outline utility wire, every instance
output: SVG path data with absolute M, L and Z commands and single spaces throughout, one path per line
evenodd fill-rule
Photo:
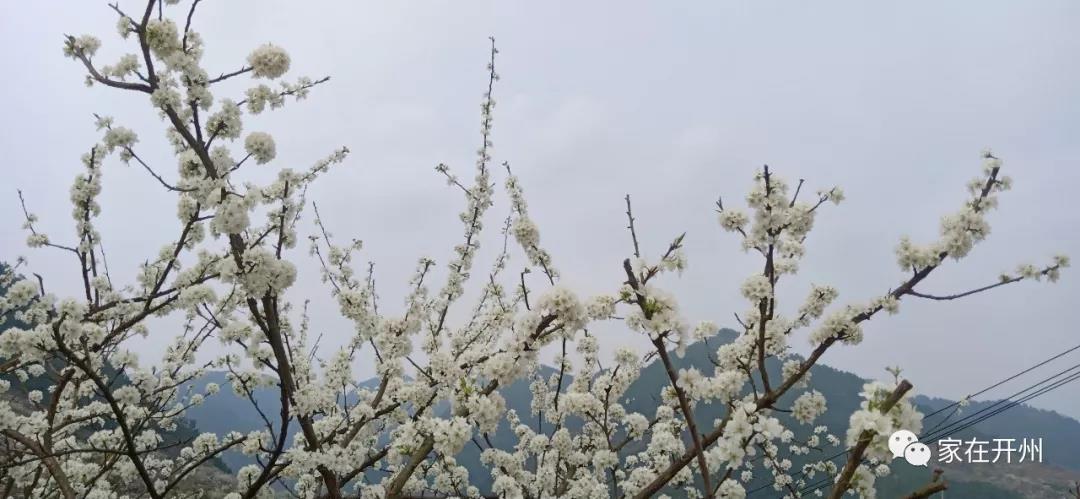
M 954 428 L 961 426 L 966 422 L 978 417 L 985 413 L 994 411 L 1000 407 L 1012 403 L 1013 399 L 1025 397 L 1027 392 L 1041 389 L 1043 385 L 1056 382 L 1058 378 L 1071 376 L 1073 371 L 1080 369 L 1080 363 L 1077 364 L 1029 386 L 1003 399 L 997 401 L 979 410 L 936 431 L 932 430 L 924 433 L 920 436 L 920 441 L 924 438 L 932 436 L 931 440 L 941 435 L 955 433 Z
M 970 417 L 959 422 L 968 421 L 957 428 L 950 429 L 946 429 L 932 436 L 931 440 L 938 440 L 944 437 L 950 436 L 981 422 L 1004 412 L 1021 404 L 1074 381 L 1080 378 L 1080 372 L 1073 373 L 1066 377 L 1021 398 L 1010 402 L 999 408 L 974 420 L 970 420 Z
M 1080 349 L 1080 343 L 1047 359 L 987 387 L 979 391 L 969 395 L 964 398 L 969 400 L 1019 377 L 1027 373 L 1051 362 L 1074 351 Z M 956 401 L 948 405 L 924 416 L 924 420 L 960 404 L 960 401 Z
M 1055 390 L 1080 378 L 1080 372 L 1068 375 L 1068 376 L 1025 396 L 1018 400 L 1009 402 L 1008 404 L 960 427 L 948 432 L 941 433 L 933 438 L 937 438 L 950 435 L 998 415 L 1016 406 L 1050 392 Z M 800 497 L 805 496 L 830 485 L 833 480 L 833 476 L 825 476 L 825 477 L 800 491 Z M 1056 378 L 1064 373 L 1080 367 L 1080 363 L 1078 365 L 1064 371 L 1048 379 Z M 1046 382 L 1046 380 L 1044 380 L 1032 386 L 1037 386 Z M 1029 388 L 1017 393 L 1022 393 L 1031 389 Z M 830 460 L 835 459 L 835 457 L 827 459 Z M 867 460 L 863 459 L 864 464 Z
M 1080 343 L 1038 363 L 967 396 L 963 400 L 969 400 L 987 392 L 1049 363 L 1077 350 L 1080 350 Z M 1013 397 L 1023 393 L 1064 373 L 1080 367 L 1080 363 L 1070 368 L 1025 389 L 1004 400 L 1000 400 L 989 408 L 985 408 L 944 428 L 947 429 L 958 423 L 968 421 L 973 417 L 1001 403 L 1008 402 Z M 945 422 L 949 420 L 960 408 L 961 401 L 955 401 L 924 416 L 924 420 L 950 409 L 954 409 L 945 419 L 926 432 L 927 435 L 932 434 Z M 775 483 L 775 479 L 770 482 L 748 491 L 747 495 L 753 494 L 770 487 Z M 845 449 L 821 461 L 831 461 L 846 454 L 849 449 Z M 1031 399 L 1028 398 L 1008 406 L 1010 408 Z M 960 431 L 970 426 L 969 425 L 955 430 Z M 976 424 L 986 419 L 981 419 L 971 424 Z M 805 472 L 799 472 L 797 476 L 805 475 Z M 992 413 L 995 415 L 1007 409 Z M 920 436 L 920 440 L 924 437 Z

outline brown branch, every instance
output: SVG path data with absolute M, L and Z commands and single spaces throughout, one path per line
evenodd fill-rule
M 330 76 L 326 76 L 306 84 L 287 90 L 279 92 L 279 97 L 287 97 L 309 89 L 326 82 L 330 80 Z M 242 106 L 249 101 L 246 99 L 237 102 L 237 106 Z
M 930 482 L 922 488 L 904 497 L 904 499 L 925 499 L 930 497 L 939 492 L 945 491 L 948 487 L 947 483 L 940 478 L 945 471 L 937 467 L 934 471 Z
M 862 463 L 864 454 L 877 433 L 870 430 L 864 430 L 860 435 L 856 444 L 851 450 L 847 461 L 836 482 L 829 496 L 830 499 L 839 499 L 851 486 L 851 480 L 858 466 Z M 913 388 L 912 383 L 903 379 L 900 383 L 882 404 L 880 409 L 881 413 L 888 413 L 901 399 L 905 394 Z
M 710 475 L 704 451 L 706 447 L 703 443 L 687 396 L 678 382 L 678 376 L 675 372 L 664 342 L 665 336 L 660 335 L 651 340 L 662 361 L 670 383 L 678 398 L 680 409 L 685 420 L 693 443 L 698 465 L 707 499 L 714 497 L 712 491 Z M 628 282 L 635 292 L 634 300 L 641 310 L 646 320 L 651 319 L 652 313 L 645 305 L 638 280 L 634 274 L 630 260 L 626 259 L 623 263 L 624 270 L 627 274 Z
M 801 189 L 806 179 L 800 178 L 795 193 L 794 193 L 790 202 L 789 207 L 794 207 L 794 206 L 801 191 Z
M 984 286 L 963 292 L 949 295 L 934 295 L 917 292 L 913 290 L 908 292 L 909 295 L 921 298 L 940 301 L 944 301 L 957 299 L 969 296 L 999 287 L 1018 282 L 1026 278 L 1022 276 L 1016 276 L 1003 279 L 996 283 Z M 1058 264 L 1044 268 L 1039 274 L 1046 275 L 1061 268 Z
M 253 70 L 253 67 L 244 67 L 238 70 L 228 73 L 223 73 L 217 77 L 209 80 L 207 82 L 208 85 L 220 82 L 239 75 L 244 74 Z
M 634 256 L 640 258 L 640 253 L 638 240 L 634 224 L 635 220 L 632 214 L 630 197 L 627 193 L 625 200 L 627 209 L 626 213 L 629 221 L 627 229 L 628 228 L 631 234 L 634 248 Z
M 120 81 L 111 79 L 101 74 L 93 65 L 90 59 L 81 50 L 77 50 L 72 53 L 84 66 L 87 70 L 91 78 L 95 81 L 111 87 L 148 93 L 153 93 L 153 88 L 149 85 L 145 84 Z M 65 35 L 68 43 L 75 44 L 75 38 L 70 35 Z
M 182 43 L 182 49 L 186 54 L 188 50 L 187 46 L 188 36 L 192 22 L 193 17 L 195 10 L 197 6 L 201 0 L 194 0 L 191 6 L 187 15 L 183 34 Z
M 87 377 L 98 389 L 102 397 L 116 417 L 115 421 L 123 439 L 125 447 L 125 455 L 129 459 L 147 490 L 148 495 L 154 499 L 159 499 L 163 496 L 156 489 L 154 481 L 138 453 L 134 433 L 127 420 L 126 414 L 108 386 L 89 363 L 64 345 L 58 331 L 60 322 L 58 321 L 53 327 L 59 350 L 70 363 L 84 372 Z
M 27 437 L 13 430 L 4 430 L 3 434 L 7 437 L 18 442 L 29 449 L 34 453 L 41 456 L 42 461 L 59 488 L 64 497 L 68 499 L 74 499 L 76 494 L 58 461 L 45 449 L 41 445 Z
M 37 235 L 37 232 L 33 226 L 32 217 L 27 208 L 22 190 L 17 188 L 17 192 L 25 219 L 26 219 L 27 227 L 30 230 L 31 234 Z M 79 252 L 76 248 L 67 246 L 59 245 L 51 243 L 46 243 L 45 246 L 72 252 L 78 256 Z

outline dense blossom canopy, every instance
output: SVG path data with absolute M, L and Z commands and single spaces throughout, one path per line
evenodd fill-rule
M 910 384 L 899 379 L 868 383 L 847 430 L 814 425 L 829 405 L 822 393 L 808 388 L 810 369 L 833 345 L 858 345 L 872 317 L 897 313 L 904 299 L 932 297 L 915 289 L 933 271 L 965 256 L 989 234 L 987 215 L 1010 184 L 999 159 L 988 151 L 960 209 L 942 219 L 939 238 L 926 244 L 902 238 L 895 253 L 903 276 L 877 296 L 838 306 L 836 287 L 814 283 L 802 304 L 779 304 L 776 289 L 795 277 L 821 208 L 845 199 L 840 188 L 823 189 L 812 198 L 765 166 L 754 174 L 744 210 L 718 202 L 719 224 L 762 262 L 740 285 L 748 308 L 736 315 L 742 332 L 733 342 L 712 345 L 713 365 L 675 368 L 671 357 L 720 330 L 715 323 L 688 324 L 663 279 L 688 269 L 680 234 L 657 257 L 640 250 L 630 199 L 625 200 L 632 246 L 622 264 L 626 279 L 600 296 L 585 296 L 561 283 L 555 257 L 542 246 L 540 229 L 530 216 L 523 187 L 508 163 L 493 165 L 492 144 L 496 50 L 493 43 L 481 114 L 480 145 L 471 181 L 459 178 L 446 164 L 435 168 L 464 198 L 462 236 L 436 285 L 437 262 L 420 257 L 400 315 L 378 308 L 373 276 L 355 270 L 361 243 L 338 244 L 305 197 L 307 186 L 345 159 L 349 149 L 335 150 L 305 170 L 281 168 L 272 182 L 259 185 L 243 176 L 251 164 L 272 165 L 278 147 L 269 132 L 244 130 L 244 116 L 280 108 L 329 78 L 284 80 L 292 63 L 286 51 L 270 43 L 254 48 L 240 69 L 215 77 L 201 63 L 205 47 L 191 20 L 199 2 L 149 1 L 133 16 L 115 5 L 119 34 L 134 51 L 105 66 L 95 58 L 101 42 L 91 35 L 66 37 L 63 54 L 85 67 L 88 83 L 142 95 L 168 128 L 173 157 L 152 161 L 137 154 L 138 135 L 105 116 L 96 121 L 103 138 L 85 156 L 70 193 L 76 241 L 68 245 L 39 231 L 33 213 L 25 211 L 29 245 L 69 252 L 76 258 L 84 290 L 68 298 L 46 293 L 41 282 L 15 279 L 20 264 L 0 275 L 0 312 L 20 322 L 0 335 L 0 373 L 47 385 L 22 394 L 4 380 L 0 402 L 0 488 L 22 497 L 176 497 L 189 479 L 228 449 L 253 457 L 221 492 L 231 498 L 265 497 L 287 488 L 301 497 L 476 497 L 483 492 L 502 497 L 649 497 L 682 489 L 691 497 L 742 498 L 757 468 L 770 474 L 776 491 L 792 497 L 822 476 L 833 482 L 832 498 L 849 491 L 874 498 L 876 477 L 889 473 L 887 435 L 899 428 L 920 432 L 921 416 L 909 402 Z M 98 201 L 109 156 L 136 163 L 176 199 L 176 237 L 140 264 L 135 282 L 115 283 L 103 264 Z M 265 426 L 251 433 L 203 434 L 181 443 L 166 440 L 190 408 L 228 388 L 255 404 L 254 391 L 269 388 L 281 399 L 279 414 L 253 407 Z M 328 292 L 354 327 L 341 349 L 323 349 L 309 334 L 307 315 L 283 298 L 296 279 L 298 258 L 317 261 Z M 665 368 L 667 386 L 655 394 L 655 412 L 630 410 L 627 390 L 653 358 Z M 604 357 L 590 325 L 614 320 L 652 344 L 646 353 L 623 347 Z M 1069 260 L 1061 256 L 1045 266 L 1024 265 L 982 290 L 1023 280 L 1056 279 Z M 466 446 L 478 446 L 493 486 L 481 492 L 457 458 Z M 509 410 L 500 389 L 520 379 L 530 383 L 533 405 L 529 414 Z M 137 334 L 170 342 L 162 359 L 140 359 L 128 347 Z M 187 327 L 173 339 L 149 327 L 150 318 L 168 315 L 183 316 Z M 208 384 L 203 394 L 185 388 L 209 370 L 227 370 L 230 387 Z M 498 199 L 511 211 L 494 238 L 483 224 Z M 242 95 L 217 96 L 218 83 L 248 76 L 256 79 Z M 352 371 L 358 362 L 373 362 L 379 382 L 361 386 Z M 477 250 L 493 238 L 500 249 L 486 271 L 477 266 Z M 296 250 L 301 219 L 314 221 L 308 256 Z M 510 428 L 517 441 L 510 447 L 493 446 L 488 438 L 501 424 Z M 820 455 L 825 444 L 850 449 L 842 467 Z M 558 351 L 554 374 L 544 374 L 538 359 L 542 350 Z M 694 415 L 706 403 L 723 408 L 723 417 L 710 422 Z M 813 350 L 805 358 L 792 354 L 792 342 L 808 342 Z M 803 438 L 781 421 L 780 411 L 789 411 Z M 468 285 L 476 286 L 476 302 L 462 305 Z M 461 322 L 450 320 L 453 306 L 469 311 Z M 766 361 L 782 364 L 779 375 L 766 368 Z M 793 470 L 796 456 L 808 464 Z

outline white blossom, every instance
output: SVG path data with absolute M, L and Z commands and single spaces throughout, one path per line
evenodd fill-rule
M 282 49 L 272 44 L 265 44 L 255 49 L 248 57 L 247 60 L 248 64 L 252 67 L 254 76 L 258 78 L 265 78 L 274 79 L 280 77 L 289 69 L 290 63 L 290 59 L 287 53 Z
M 258 164 L 264 164 L 272 160 L 276 155 L 276 147 L 272 136 L 264 132 L 251 132 L 245 140 L 245 150 L 255 159 Z
M 268 176 L 247 168 L 275 160 L 276 142 L 267 131 L 244 133 L 245 115 L 282 107 L 287 96 L 299 100 L 326 78 L 264 84 L 291 69 L 289 54 L 271 43 L 257 47 L 244 61 L 210 71 L 203 65 L 204 37 L 189 24 L 196 6 L 176 8 L 167 0 L 136 20 L 121 13 L 116 29 L 126 44 L 118 59 L 101 66 L 95 58 L 102 42 L 89 35 L 65 38 L 64 54 L 110 91 L 133 91 L 149 97 L 149 112 L 161 118 L 173 157 L 160 163 L 135 154 L 140 135 L 103 115 L 95 120 L 102 140 L 86 154 L 68 195 L 74 229 L 53 241 L 27 207 L 24 226 L 29 246 L 61 250 L 78 258 L 77 293 L 59 297 L 48 279 L 23 279 L 25 259 L 0 270 L 0 315 L 18 323 L 0 334 L 0 356 L 7 379 L 0 380 L 0 444 L 27 461 L 4 469 L 21 494 L 62 494 L 56 475 L 66 473 L 75 495 L 101 499 L 134 494 L 175 497 L 178 476 L 230 451 L 249 457 L 230 484 L 212 486 L 217 497 L 269 497 L 283 481 L 299 496 L 336 495 L 376 498 L 409 495 L 595 498 L 682 493 L 695 498 L 706 467 L 719 498 L 745 498 L 748 482 L 771 478 L 780 493 L 844 469 L 833 462 L 808 463 L 800 477 L 794 467 L 825 444 L 850 446 L 869 435 L 865 464 L 849 468 L 852 493 L 874 498 L 876 478 L 888 473 L 886 436 L 897 427 L 921 432 L 923 419 L 907 393 L 895 400 L 896 383 L 867 382 L 843 440 L 823 425 L 809 429 L 828 409 L 824 395 L 811 387 L 810 369 L 831 349 L 858 345 L 880 316 L 900 312 L 900 302 L 921 297 L 921 281 L 939 266 L 965 257 L 991 232 L 987 213 L 1012 185 L 1001 160 L 986 152 L 980 176 L 967 184 L 967 200 L 941 220 L 937 236 L 924 243 L 901 237 L 895 253 L 904 281 L 887 283 L 863 302 L 834 305 L 840 290 L 827 284 L 812 284 L 802 302 L 786 303 L 786 285 L 801 297 L 798 278 L 817 213 L 845 200 L 840 187 L 819 190 L 814 200 L 767 166 L 756 172 L 742 208 L 719 206 L 719 223 L 749 255 L 740 292 L 751 305 L 733 318 L 743 330 L 733 340 L 714 344 L 723 316 L 686 318 L 671 281 L 688 269 L 682 235 L 653 254 L 626 201 L 634 243 L 625 261 L 591 262 L 586 250 L 569 256 L 616 273 L 602 293 L 584 293 L 557 270 L 556 253 L 542 247 L 541 229 L 509 164 L 494 167 L 495 47 L 480 108 L 479 146 L 471 175 L 441 164 L 435 169 L 462 199 L 460 239 L 447 248 L 445 261 L 422 256 L 406 286 L 384 286 L 362 243 L 334 236 L 340 212 L 316 211 L 308 189 L 350 152 L 340 147 L 304 168 L 277 168 Z M 176 220 L 146 220 L 178 231 L 135 262 L 105 262 L 103 235 L 97 228 L 106 155 L 140 163 L 176 207 Z M 233 396 L 251 402 L 255 429 L 248 432 L 204 433 L 179 445 L 172 441 L 191 408 L 223 395 L 211 371 L 224 372 Z M 302 260 L 314 265 L 348 327 L 328 326 L 319 295 L 296 290 Z M 1070 259 L 1057 255 L 1046 265 L 1025 264 L 999 278 L 1000 285 L 1032 280 L 1056 281 Z M 461 459 L 466 448 L 477 448 L 492 491 L 481 491 Z M 515 383 L 528 388 L 528 407 L 519 414 L 504 397 Z M 707 342 L 708 362 L 683 356 L 692 341 Z M 154 342 L 160 356 L 135 355 L 140 336 Z M 503 202 L 506 216 L 491 234 L 489 209 Z M 812 356 L 796 356 L 793 341 L 811 341 Z M 260 397 L 268 391 L 283 408 L 268 411 Z M 709 405 L 726 409 L 717 421 L 702 417 Z M 663 387 L 640 382 L 643 373 L 659 374 Z M 309 260 L 294 247 L 309 235 Z M 382 296 L 404 289 L 399 307 Z M 369 369 L 376 374 L 371 384 L 356 378 Z M 233 79 L 246 75 L 259 80 L 246 86 Z M 786 413 L 807 431 L 787 427 Z M 504 192 L 493 188 L 505 169 Z

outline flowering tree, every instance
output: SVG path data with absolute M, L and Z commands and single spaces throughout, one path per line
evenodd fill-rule
M 754 175 L 745 212 L 717 201 L 721 228 L 736 234 L 744 251 L 761 255 L 762 265 L 741 286 L 749 308 L 738 316 L 742 335 L 715 350 L 715 366 L 675 369 L 672 359 L 690 342 L 708 338 L 719 330 L 712 322 L 691 327 L 681 318 L 676 298 L 661 287 L 661 278 L 686 267 L 679 235 L 654 259 L 641 251 L 629 196 L 625 199 L 632 256 L 622 262 L 626 281 L 612 284 L 610 294 L 583 299 L 559 283 L 559 273 L 529 214 L 521 185 L 507 163 L 494 167 L 491 152 L 496 52 L 493 42 L 481 118 L 481 141 L 472 181 L 461 180 L 444 164 L 435 169 L 464 195 L 463 234 L 440 286 L 431 286 L 436 262 L 420 258 L 400 316 L 379 311 L 372 278 L 352 268 L 360 244 L 337 245 L 311 203 L 317 235 L 308 242 L 331 295 L 355 328 L 342 348 L 320 353 L 308 333 L 307 315 L 292 308 L 283 295 L 296 279 L 295 250 L 307 187 L 349 153 L 342 147 L 303 172 L 283 168 L 267 186 L 243 180 L 248 168 L 273 162 L 276 142 L 267 132 L 244 133 L 242 116 L 276 109 L 329 79 L 301 78 L 272 87 L 291 67 L 288 54 L 276 45 L 258 46 L 238 69 L 214 77 L 201 63 L 204 41 L 191 27 L 198 0 L 181 10 L 174 1 L 150 1 L 135 15 L 114 4 L 120 35 L 136 49 L 110 66 L 94 58 L 101 42 L 92 36 L 66 37 L 63 53 L 86 69 L 88 83 L 144 95 L 167 126 L 177 172 L 160 171 L 137 152 L 137 134 L 105 116 L 96 121 L 104 137 L 87 152 L 70 193 L 76 232 L 70 244 L 46 236 L 23 202 L 30 245 L 71 253 L 84 289 L 67 299 L 45 293 L 44 281 L 16 280 L 13 268 L 3 272 L 0 313 L 22 323 L 0 334 L 0 374 L 47 380 L 48 389 L 0 399 L 0 486 L 6 496 L 53 497 L 176 496 L 186 480 L 228 449 L 243 451 L 254 463 L 237 471 L 227 497 L 262 497 L 286 490 L 304 497 L 433 497 L 481 495 L 455 457 L 469 444 L 478 446 L 496 497 L 646 497 L 681 489 L 692 497 L 744 498 L 751 468 L 758 464 L 770 471 L 781 494 L 795 497 L 815 476 L 832 476 L 831 498 L 850 491 L 873 498 L 875 476 L 888 472 L 887 436 L 896 428 L 920 431 L 921 416 L 908 401 L 910 382 L 868 383 L 862 408 L 850 416 L 845 465 L 818 459 L 794 474 L 790 457 L 809 454 L 824 440 L 841 441 L 813 422 L 827 407 L 823 395 L 807 388 L 809 370 L 834 346 L 859 344 L 865 323 L 883 312 L 894 314 L 906 298 L 949 300 L 1025 280 L 1056 279 L 1069 260 L 1060 256 L 1044 267 L 1025 265 L 991 285 L 944 297 L 918 291 L 921 281 L 951 260 L 960 260 L 990 232 L 985 216 L 1010 184 L 999 159 L 986 151 L 982 172 L 969 186 L 969 196 L 956 213 L 943 217 L 939 239 L 923 245 L 902 238 L 896 253 L 903 280 L 871 300 L 833 307 L 838 290 L 816 284 L 798 309 L 782 309 L 776 298 L 777 286 L 794 276 L 819 208 L 844 200 L 839 187 L 820 191 L 808 202 L 767 166 Z M 177 200 L 177 235 L 140 266 L 136 282 L 114 283 L 103 264 L 102 236 L 95 227 L 105 162 L 112 156 L 138 164 Z M 197 394 L 184 387 L 211 369 L 228 371 L 232 391 L 250 400 L 265 428 L 250 433 L 204 434 L 179 443 L 164 440 L 189 408 L 216 394 L 216 384 Z M 181 314 L 188 327 L 171 341 L 163 358 L 148 365 L 129 350 L 132 337 L 150 335 L 149 318 Z M 483 221 L 495 199 L 500 175 L 511 213 L 497 238 L 502 248 L 484 277 L 476 279 L 475 258 L 485 232 Z M 653 355 L 664 365 L 667 381 L 654 414 L 631 412 L 625 405 L 627 389 Z M 650 341 L 651 352 L 618 349 L 612 360 L 602 359 L 590 323 L 616 320 Z M 521 379 L 532 381 L 532 415 L 508 411 L 499 388 Z M 218 82 L 249 77 L 255 81 L 240 100 L 214 97 Z M 448 318 L 472 281 L 479 288 L 465 320 L 454 325 Z M 361 386 L 351 370 L 369 357 L 379 378 L 376 387 Z M 513 428 L 516 446 L 495 448 L 487 437 L 503 422 Z M 259 388 L 276 391 L 281 411 L 264 412 L 252 394 Z M 789 410 L 797 423 L 814 429 L 804 441 L 783 425 L 776 412 Z M 558 351 L 555 376 L 541 376 L 538 357 L 545 348 Z M 722 419 L 704 422 L 694 414 L 705 403 L 725 407 Z M 809 341 L 813 349 L 806 358 L 792 354 L 791 341 Z M 524 271 L 506 273 L 513 255 L 524 255 Z M 765 368 L 770 358 L 783 362 L 779 376 Z M 788 407 L 780 407 L 782 395 L 800 393 Z M 544 278 L 530 285 L 530 270 Z M 6 381 L 0 391 L 16 392 Z

